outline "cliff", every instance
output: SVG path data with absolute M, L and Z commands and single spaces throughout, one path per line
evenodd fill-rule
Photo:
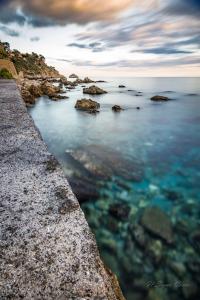
M 13 80 L 0 80 L 0 187 L 0 279 L 0 299 L 74 299 L 78 300 L 85 299 L 105 299 L 112 300 L 123 299 L 116 277 L 105 268 L 100 258 L 94 237 L 89 228 L 82 211 L 64 175 L 60 166 L 55 159 L 49 152 L 26 109 L 16 84 Z
M 25 77 L 29 76 L 50 77 L 59 77 L 61 76 L 57 70 L 53 67 L 46 64 L 44 56 L 36 54 L 37 53 L 21 53 L 17 50 L 12 50 L 10 49 L 10 45 L 8 43 L 4 43 L 0 41 L 0 60 L 6 60 L 12 62 L 14 65 L 18 74 L 22 73 Z

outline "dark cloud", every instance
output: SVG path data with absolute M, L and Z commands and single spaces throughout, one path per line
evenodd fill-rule
M 37 37 L 32 37 L 31 36 L 30 41 L 34 42 L 38 42 L 40 39 L 40 38 L 36 36 Z
M 104 48 L 100 42 L 94 42 L 87 44 L 79 43 L 73 42 L 75 43 L 71 43 L 66 46 L 70 47 L 74 47 L 82 49 L 89 49 L 93 51 L 91 52 L 101 52 L 106 50 L 106 48 Z
M 168 4 L 164 10 L 164 12 L 166 12 L 173 15 L 190 15 L 198 17 L 200 16 L 200 1 L 198 0 L 168 0 Z
M 88 48 L 87 45 L 83 44 L 75 43 L 71 43 L 66 46 L 71 47 L 75 47 L 83 49 Z
M 21 34 L 17 31 L 9 28 L 9 27 L 2 25 L 0 25 L 0 31 L 1 31 L 5 34 L 12 37 L 19 37 L 20 35 Z
M 161 47 L 157 48 L 144 49 L 139 51 L 136 50 L 130 52 L 133 52 L 131 53 L 135 52 L 139 52 L 151 54 L 159 54 L 163 55 L 178 54 L 190 54 L 194 52 L 190 51 L 182 50 L 177 49 Z

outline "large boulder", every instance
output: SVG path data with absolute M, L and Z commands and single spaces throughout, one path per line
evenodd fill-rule
M 157 207 L 147 207 L 144 211 L 142 216 L 141 219 L 141 223 L 145 229 L 146 229 L 153 234 L 161 238 L 167 242 L 169 244 L 173 242 L 173 235 L 172 226 L 169 218 L 162 210 Z
M 107 93 L 106 91 L 94 85 L 92 86 L 91 86 L 87 88 L 83 88 L 83 93 L 85 94 L 98 95 L 102 94 Z
M 155 101 L 166 101 L 170 100 L 168 97 L 164 96 L 157 95 L 150 98 L 152 99 L 150 100 Z
M 100 104 L 97 102 L 90 99 L 80 99 L 82 100 L 77 100 L 75 107 L 77 109 L 89 112 L 97 112 L 100 107 Z
M 118 105 L 114 105 L 112 108 L 113 111 L 115 112 L 119 112 L 124 109 L 122 107 Z

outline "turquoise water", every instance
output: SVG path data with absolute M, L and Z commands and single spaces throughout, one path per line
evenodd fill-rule
M 69 99 L 56 102 L 42 96 L 33 107 L 29 110 L 49 149 L 59 160 L 79 199 L 88 221 L 97 239 L 101 255 L 108 266 L 117 274 L 126 299 L 130 300 L 139 299 L 198 299 L 200 276 L 200 172 L 200 78 L 107 78 L 105 83 L 95 84 L 109 92 L 99 96 L 91 96 L 83 95 L 81 85 L 68 92 Z M 163 236 L 146 228 L 140 221 L 147 207 L 159 208 L 167 217 L 173 232 L 173 244 L 168 244 Z M 100 113 L 93 115 L 73 109 L 76 101 L 82 98 L 90 98 L 99 102 L 101 106 Z M 170 97 L 170 101 L 162 103 L 157 103 L 150 101 L 151 97 L 158 94 Z M 112 112 L 111 107 L 115 104 L 122 106 L 125 110 L 119 113 Z M 118 84 L 124 84 L 127 88 L 119 89 Z M 162 226 L 163 219 L 159 221 L 157 227 Z M 138 227 L 140 232 L 138 242 Z

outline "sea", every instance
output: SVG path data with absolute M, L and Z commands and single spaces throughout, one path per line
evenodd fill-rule
M 167 300 L 198 299 L 200 282 L 200 78 L 91 78 L 105 80 L 94 84 L 108 92 L 95 96 L 83 94 L 83 85 L 79 85 L 74 89 L 64 89 L 68 99 L 53 101 L 45 97 L 39 98 L 34 106 L 28 109 L 33 119 L 50 151 L 59 161 L 81 205 L 91 229 L 95 235 L 101 256 L 106 266 L 112 270 L 117 276 L 124 295 L 127 300 Z M 84 98 L 89 98 L 96 101 L 100 104 L 100 113 L 92 114 L 75 109 L 76 100 Z M 156 95 L 167 96 L 170 101 L 154 102 L 149 99 Z M 113 105 L 119 105 L 124 109 L 118 113 L 112 110 Z M 125 85 L 124 89 L 118 86 Z

